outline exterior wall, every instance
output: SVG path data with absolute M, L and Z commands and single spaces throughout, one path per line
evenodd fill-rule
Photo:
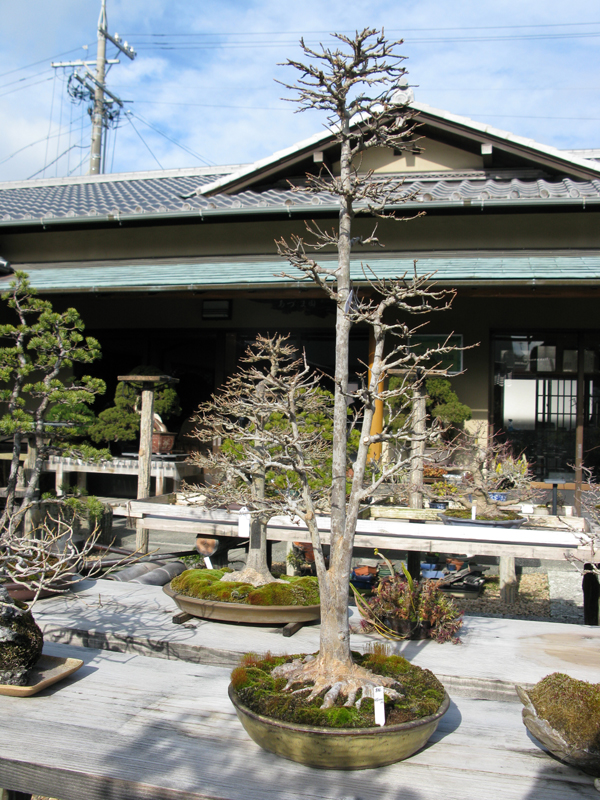
M 361 159 L 356 159 L 355 165 L 362 173 L 372 169 L 375 173 L 383 173 L 387 174 L 411 172 L 433 172 L 459 170 L 483 170 L 483 157 L 435 140 L 423 137 L 417 144 L 424 150 L 420 154 L 402 153 L 395 156 L 392 148 L 375 148 L 364 153 Z M 334 165 L 334 172 L 339 172 L 339 161 Z
M 275 239 L 293 233 L 304 236 L 306 231 L 302 220 L 229 222 L 199 222 L 185 225 L 160 225 L 144 227 L 124 226 L 113 228 L 78 230 L 43 230 L 25 233 L 4 233 L 0 228 L 0 254 L 16 265 L 30 263 L 96 261 L 100 259 L 185 258 L 267 255 L 276 256 Z M 509 252 L 527 249 L 571 249 L 600 247 L 600 212 L 587 210 L 558 213 L 501 213 L 478 208 L 467 211 L 457 202 L 455 210 L 461 214 L 439 214 L 433 211 L 421 218 L 402 225 L 386 220 L 380 220 L 378 235 L 388 251 L 401 251 L 410 256 L 422 252 L 496 250 Z M 355 233 L 366 235 L 372 231 L 373 220 L 355 219 Z M 365 249 L 365 258 L 373 251 Z M 423 202 L 423 210 L 427 211 L 427 204 Z M 320 223 L 327 227 L 328 221 Z

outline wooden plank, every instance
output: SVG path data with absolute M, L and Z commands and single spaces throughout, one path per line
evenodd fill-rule
M 152 659 L 89 651 L 79 679 L 66 682 L 59 690 L 25 703 L 6 703 L 17 698 L 0 698 L 0 783 L 14 790 L 29 791 L 69 800 L 255 800 L 308 800 L 350 798 L 373 800 L 442 797 L 446 800 L 477 800 L 495 796 L 521 800 L 539 797 L 549 800 L 596 800 L 593 779 L 554 760 L 528 737 L 515 704 L 456 698 L 427 747 L 404 762 L 375 771 L 343 772 L 310 769 L 264 752 L 247 737 L 226 697 L 229 670 L 166 661 L 158 671 Z

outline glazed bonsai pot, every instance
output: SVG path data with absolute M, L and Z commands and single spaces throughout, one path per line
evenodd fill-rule
M 538 716 L 537 712 L 526 691 L 521 686 L 515 686 L 516 691 L 524 707 L 522 713 L 523 722 L 532 736 L 548 749 L 550 753 L 560 760 L 596 777 L 600 777 L 600 753 L 580 748 L 569 742 L 545 720 Z
M 313 767 L 324 769 L 353 770 L 381 767 L 408 758 L 423 747 L 435 731 L 441 718 L 449 708 L 450 700 L 446 692 L 443 701 L 436 714 L 417 720 L 387 727 L 348 729 L 327 728 L 289 723 L 271 719 L 252 711 L 241 703 L 234 689 L 229 685 L 229 696 L 240 721 L 251 738 L 262 748 L 281 757 Z
M 526 522 L 526 518 L 522 517 L 515 519 L 476 519 L 456 517 L 445 514 L 438 515 L 445 525 L 459 525 L 474 526 L 491 527 L 514 528 L 519 528 Z
M 291 622 L 306 622 L 318 620 L 320 616 L 320 605 L 300 606 L 264 606 L 199 599 L 179 594 L 168 584 L 163 587 L 163 591 L 170 596 L 181 610 L 193 616 L 218 621 L 236 622 L 247 624 L 285 624 Z

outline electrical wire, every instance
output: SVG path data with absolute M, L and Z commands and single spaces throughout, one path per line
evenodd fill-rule
M 48 81 L 53 80 L 53 76 L 49 76 L 49 77 L 40 81 L 30 84 L 12 89 L 10 91 L 3 93 L 0 97 L 3 97 L 18 91 L 24 90 Z
M 180 148 L 200 161 L 207 166 L 214 166 L 214 162 L 209 161 L 202 156 L 196 153 L 188 147 L 173 139 L 151 123 L 144 119 L 141 115 L 130 110 L 129 114 L 135 117 L 162 136 L 173 143 Z
M 47 135 L 46 140 L 46 148 L 44 160 L 44 164 L 47 165 L 49 141 L 51 131 L 53 111 L 55 93 L 56 83 L 56 73 L 55 71 L 54 76 L 52 94 L 50 115 L 49 122 L 49 126 Z M 46 167 L 44 165 L 44 173 Z
M 25 70 L 43 63 L 47 63 L 48 61 L 52 61 L 62 56 L 71 54 L 71 53 L 79 51 L 82 47 L 78 47 L 40 60 L 27 65 L 23 67 L 16 68 L 0 74 L 0 78 L 10 74 L 14 74 L 16 72 Z M 87 45 L 88 47 L 92 45 Z
M 151 149 L 142 136 L 139 132 L 134 124 L 130 114 L 128 113 L 127 118 L 134 130 L 142 142 L 148 150 L 152 156 L 159 166 L 161 170 L 164 168 L 152 151 Z
M 45 172 L 46 169 L 51 166 L 61 158 L 67 154 L 68 150 L 66 150 L 62 153 L 55 159 L 48 164 L 47 164 L 32 175 L 27 178 L 27 180 L 30 180 L 37 176 L 41 172 Z M 87 146 L 83 146 L 79 144 L 73 145 L 68 149 L 87 149 Z
M 15 156 L 27 149 L 38 144 L 44 141 L 49 137 L 45 136 L 20 148 L 5 158 L 1 162 L 0 160 L 0 165 L 4 164 Z M 54 138 L 59 135 L 58 133 L 56 134 L 52 134 L 49 138 Z M 78 118 L 75 122 L 79 122 Z M 79 119 L 83 119 L 84 114 L 83 116 Z

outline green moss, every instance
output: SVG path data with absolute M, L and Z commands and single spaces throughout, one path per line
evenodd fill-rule
M 232 674 L 232 681 L 242 703 L 257 713 L 283 721 L 306 725 L 336 728 L 365 728 L 374 727 L 374 706 L 372 698 L 365 698 L 360 708 L 343 706 L 347 698 L 341 694 L 331 709 L 321 709 L 322 695 L 311 701 L 307 700 L 308 691 L 299 693 L 283 692 L 287 680 L 281 678 L 274 680 L 271 674 L 272 669 L 280 664 L 293 660 L 300 656 L 271 657 L 260 659 L 253 654 L 251 659 L 243 661 L 244 666 L 236 668 Z M 377 674 L 397 678 L 402 697 L 396 701 L 386 700 L 386 724 L 391 725 L 418 719 L 434 714 L 439 708 L 444 698 L 444 688 L 431 672 L 415 666 L 400 656 L 386 656 L 370 653 L 365 655 L 353 653 L 354 661 Z
M 563 673 L 553 673 L 540 681 L 528 694 L 539 716 L 546 721 L 556 730 L 561 733 L 568 742 L 580 748 L 600 754 L 600 685 L 574 679 Z
M 191 569 L 185 571 L 171 581 L 171 587 L 180 594 L 200 599 L 265 606 L 278 605 L 287 605 L 302 606 L 319 604 L 318 580 L 313 577 L 301 577 L 289 576 L 285 583 L 270 583 L 256 589 L 249 584 L 237 582 L 220 582 L 226 570 Z

